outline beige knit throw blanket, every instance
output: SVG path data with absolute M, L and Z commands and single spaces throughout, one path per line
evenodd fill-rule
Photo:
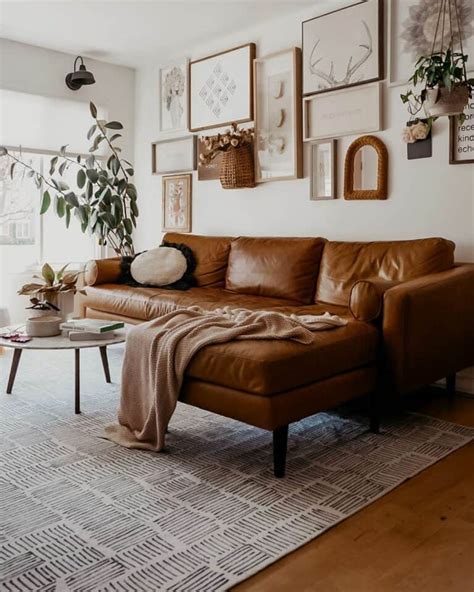
M 176 310 L 149 322 L 134 327 L 128 332 L 122 374 L 121 397 L 118 414 L 118 423 L 105 427 L 105 437 L 125 447 L 161 451 L 164 447 L 167 427 L 176 406 L 187 365 L 195 354 L 202 348 L 208 345 L 246 339 L 287 339 L 308 345 L 314 340 L 313 331 L 332 329 L 347 324 L 345 320 L 327 313 L 319 316 L 309 315 L 290 315 L 269 311 L 253 311 L 242 309 L 219 309 L 209 312 L 195 306 Z

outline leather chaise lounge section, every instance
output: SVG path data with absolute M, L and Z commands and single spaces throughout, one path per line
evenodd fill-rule
M 284 475 L 288 427 L 290 423 L 367 394 L 374 400 L 389 393 L 402 395 L 474 364 L 474 264 L 454 264 L 454 243 L 441 238 L 383 242 L 338 242 L 317 238 L 297 238 L 211 237 L 168 233 L 163 240 L 187 244 L 195 254 L 197 286 L 187 291 L 134 287 L 116 283 L 120 274 L 120 258 L 89 261 L 86 272 L 87 295 L 83 298 L 84 316 L 103 319 L 120 319 L 130 323 L 146 322 L 178 307 L 196 305 L 208 310 L 224 306 L 302 314 L 331 312 L 348 319 L 347 326 L 317 333 L 313 344 L 305 345 L 284 341 L 238 341 L 205 347 L 194 358 L 187 369 L 180 400 L 187 403 L 273 432 L 274 466 L 277 477 Z M 377 430 L 377 417 L 373 412 L 372 427 Z

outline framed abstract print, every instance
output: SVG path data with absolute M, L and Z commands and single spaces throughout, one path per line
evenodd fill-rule
M 188 60 L 184 60 L 167 66 L 161 67 L 159 71 L 160 118 L 159 121 L 159 133 L 171 133 L 187 131 L 187 110 L 188 100 L 187 96 L 188 92 L 187 86 L 188 66 Z
M 192 222 L 191 218 L 192 212 L 191 204 L 192 192 L 192 174 L 184 174 L 180 175 L 168 176 L 163 177 L 162 184 L 163 216 L 162 231 L 191 232 Z
M 310 146 L 311 152 L 310 185 L 310 200 L 325 200 L 337 198 L 337 140 L 331 139 L 312 143 Z
M 255 139 L 254 146 L 255 168 L 255 179 L 257 183 L 261 182 L 300 178 L 302 174 L 301 103 L 301 50 L 295 47 L 254 60 L 255 118 Z
M 382 96 L 379 82 L 371 84 L 363 85 L 329 93 L 319 94 L 303 99 L 303 141 L 309 141 L 379 131 L 382 126 Z
M 440 2 L 432 0 L 388 0 L 389 12 L 388 30 L 389 34 L 388 71 L 389 85 L 396 86 L 406 84 L 413 73 L 416 62 L 421 55 L 429 55 L 432 50 Z M 456 0 L 457 11 L 459 19 L 459 29 L 457 25 L 457 18 L 452 18 L 453 34 L 456 43 L 462 40 L 464 52 L 471 61 L 474 54 L 474 29 L 472 25 L 474 17 L 474 6 L 471 0 Z M 445 46 L 449 45 L 451 30 L 445 32 Z M 438 44 L 441 40 L 441 32 L 438 36 Z
M 197 156 L 197 137 L 193 135 L 186 135 L 188 136 L 157 141 L 152 143 L 152 174 L 168 174 L 196 170 Z
M 189 67 L 189 76 L 188 127 L 190 131 L 197 131 L 229 125 L 234 122 L 239 123 L 253 120 L 253 91 L 252 64 L 255 57 L 255 44 L 251 43 L 190 62 Z
M 383 0 L 366 0 L 338 10 L 304 21 L 302 27 L 303 69 L 303 95 L 308 95 L 358 85 L 383 79 L 384 69 L 383 46 Z

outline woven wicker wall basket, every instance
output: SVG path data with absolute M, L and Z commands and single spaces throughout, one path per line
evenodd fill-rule
M 220 178 L 221 184 L 224 189 L 252 188 L 256 187 L 255 180 L 253 153 L 252 145 L 248 144 L 237 148 L 232 148 L 223 153 L 220 171 Z

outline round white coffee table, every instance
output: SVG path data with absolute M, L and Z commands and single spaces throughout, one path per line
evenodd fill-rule
M 107 383 L 111 383 L 110 373 L 107 355 L 107 346 L 125 342 L 126 338 L 127 328 L 118 330 L 114 331 L 114 335 L 105 340 L 77 341 L 70 341 L 68 337 L 64 335 L 60 335 L 51 337 L 35 337 L 25 343 L 16 343 L 4 338 L 0 338 L 0 346 L 14 349 L 13 356 L 6 393 L 11 394 L 23 350 L 74 350 L 75 354 L 75 413 L 80 414 L 80 349 L 99 347 L 105 378 Z M 6 333 L 10 331 L 18 331 L 18 327 L 12 326 L 0 329 L 0 334 Z

